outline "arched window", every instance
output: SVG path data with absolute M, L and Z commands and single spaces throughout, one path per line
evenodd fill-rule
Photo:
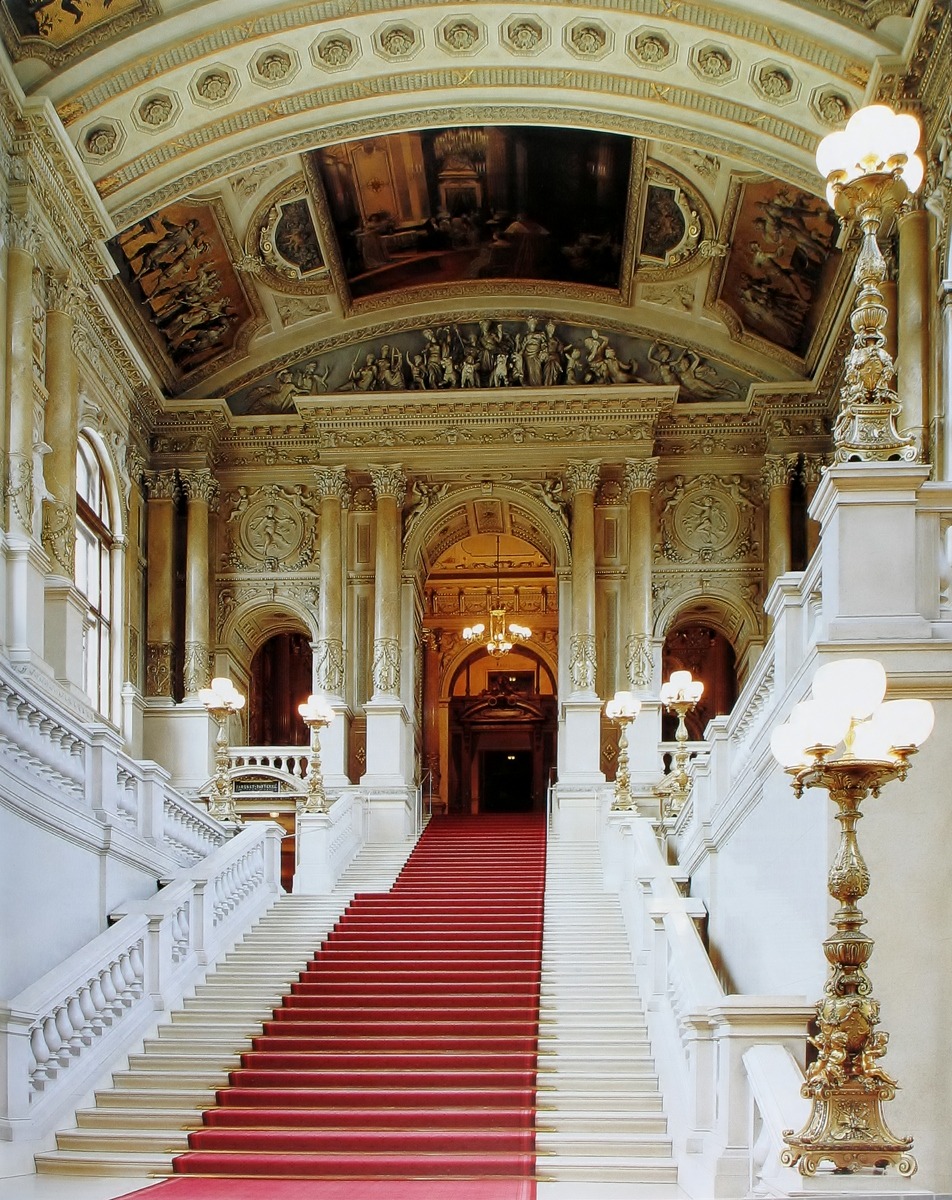
M 92 445 L 81 437 L 78 443 L 77 460 L 77 500 L 75 582 L 89 605 L 84 646 L 84 667 L 85 689 L 95 708 L 106 717 L 111 717 L 112 680 L 111 675 L 112 655 L 111 650 L 113 607 L 111 560 L 113 541 L 111 514 L 102 465 Z

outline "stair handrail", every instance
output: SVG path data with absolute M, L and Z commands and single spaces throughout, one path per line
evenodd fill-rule
M 750 1167 L 748 1181 L 748 1194 L 760 1196 L 785 1196 L 802 1190 L 803 1180 L 798 1171 L 781 1163 L 781 1153 L 786 1147 L 783 1137 L 784 1130 L 799 1129 L 806 1125 L 810 1110 L 810 1102 L 799 1094 L 804 1075 L 789 1050 L 781 1046 L 757 1045 L 746 1050 L 743 1055 L 743 1063 L 749 1086 L 750 1097 L 748 1139 L 750 1150 Z
M 41 1137 L 155 1021 L 157 1011 L 173 1007 L 204 975 L 207 968 L 274 901 L 280 890 L 280 827 L 262 821 L 246 827 L 201 862 L 186 869 L 154 894 L 115 911 L 115 923 L 0 1008 L 0 1140 Z
M 650 818 L 632 812 L 614 816 L 608 837 L 622 839 L 620 872 L 616 883 L 624 912 L 638 985 L 645 995 L 649 1032 L 669 1119 L 669 1129 L 680 1159 L 684 1189 L 690 1194 L 742 1194 L 722 1190 L 725 1176 L 750 1169 L 751 1143 L 744 1144 L 750 1129 L 751 1084 L 742 1059 L 747 1050 L 778 1047 L 802 1061 L 807 1022 L 813 1010 L 804 997 L 727 995 L 698 931 L 707 910 L 699 899 L 680 893 L 677 868 L 664 861 Z

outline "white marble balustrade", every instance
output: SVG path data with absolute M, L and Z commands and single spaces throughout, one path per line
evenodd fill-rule
M 198 864 L 187 869 L 151 897 L 114 914 L 117 923 L 0 1008 L 0 1138 L 40 1137 L 68 1105 L 155 1022 L 157 1010 L 173 1006 L 203 975 L 208 964 L 229 947 L 275 898 L 280 890 L 280 828 L 260 823 L 247 827 Z

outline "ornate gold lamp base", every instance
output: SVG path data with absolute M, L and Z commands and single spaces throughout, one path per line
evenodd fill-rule
M 866 1089 L 865 1081 L 845 1084 L 820 1095 L 812 1095 L 812 1109 L 807 1125 L 796 1135 L 789 1129 L 782 1134 L 787 1147 L 781 1154 L 781 1162 L 787 1166 L 798 1165 L 801 1175 L 813 1176 L 823 1160 L 831 1161 L 837 1174 L 847 1174 L 864 1167 L 883 1168 L 893 1165 L 901 1176 L 909 1177 L 917 1171 L 917 1162 L 909 1152 L 913 1138 L 897 1138 L 886 1125 L 881 1109 L 882 1101 L 894 1098 L 894 1086 L 883 1083 L 875 1093 Z M 808 1083 L 802 1091 L 805 1096 L 810 1096 Z

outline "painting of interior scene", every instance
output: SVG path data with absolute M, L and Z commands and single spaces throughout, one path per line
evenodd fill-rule
M 823 284 L 835 275 L 837 252 L 833 246 L 838 226 L 826 201 L 772 180 L 745 184 L 737 214 L 731 252 L 720 295 L 749 330 L 798 355 L 805 356 L 817 327 L 817 301 L 825 292 Z
M 619 289 L 633 140 L 623 136 L 568 129 L 482 126 L 428 130 L 363 140 L 313 151 L 339 241 L 344 268 L 355 298 L 408 287 L 485 279 L 541 279 Z
M 52 46 L 61 46 L 95 26 L 124 12 L 142 7 L 140 0 L 3 0 L 4 6 L 13 24 L 21 38 L 39 37 Z

